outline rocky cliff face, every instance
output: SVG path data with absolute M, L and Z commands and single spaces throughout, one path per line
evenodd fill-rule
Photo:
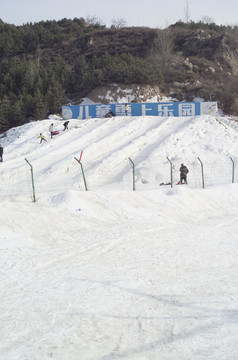
M 96 88 L 88 94 L 87 98 L 96 103 L 100 103 L 104 104 L 113 103 L 146 102 L 150 101 L 151 102 L 156 102 L 164 100 L 169 100 L 162 95 L 159 87 L 157 86 L 132 84 L 128 85 L 118 84 L 108 84 L 108 86 L 100 87 Z
M 146 101 L 152 98 L 157 101 L 166 98 L 191 101 L 196 97 L 200 97 L 207 101 L 218 101 L 222 108 L 238 113 L 238 95 L 236 94 L 238 86 L 238 35 L 237 30 L 224 28 L 224 31 L 211 29 L 192 29 L 188 27 L 172 26 L 164 30 L 141 28 L 130 28 L 101 30 L 78 40 L 78 46 L 82 47 L 85 55 L 90 57 L 99 55 L 106 51 L 110 54 L 128 52 L 141 57 L 152 63 L 160 63 L 163 73 L 164 82 L 158 86 L 139 86 L 135 84 L 127 86 L 119 85 L 120 91 L 124 91 L 121 97 L 133 101 Z M 99 102 L 108 102 L 107 94 L 110 94 L 110 101 L 116 101 L 118 94 L 117 87 L 109 83 L 107 88 L 96 89 L 87 96 Z M 124 92 L 127 87 L 131 92 Z M 105 94 L 101 98 L 97 94 Z

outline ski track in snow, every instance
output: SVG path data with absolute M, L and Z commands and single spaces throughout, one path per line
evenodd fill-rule
M 78 354 L 86 359 L 94 358 L 94 352 L 104 354 L 96 359 L 130 358 L 156 358 L 160 353 L 166 357 L 168 352 L 174 356 L 192 356 L 196 359 L 209 354 L 211 340 L 219 351 L 222 347 L 224 334 L 221 328 L 227 328 L 229 338 L 237 326 L 237 292 L 232 293 L 233 301 L 228 305 L 228 295 L 224 288 L 234 287 L 236 283 L 236 261 L 228 249 L 229 235 L 217 244 L 217 238 L 222 237 L 227 228 L 215 230 L 211 240 L 210 227 L 197 229 L 192 225 L 173 225 L 168 228 L 163 226 L 148 229 L 145 224 L 135 228 L 133 222 L 121 228 L 115 225 L 109 228 L 105 225 L 98 229 L 96 243 L 85 247 L 92 235 L 90 230 L 83 232 L 79 244 L 69 237 L 64 240 L 60 232 L 56 245 L 40 249 L 24 247 L 24 253 L 18 249 L 13 251 L 11 267 L 6 267 L 7 279 L 1 279 L 4 290 L 2 305 L 3 320 L 8 325 L 2 328 L 4 344 L 7 340 L 8 346 L 0 347 L 1 355 L 14 353 L 14 349 L 33 359 L 52 356 L 76 359 Z M 201 339 L 203 346 L 203 354 L 199 353 L 197 343 Z M 213 240 L 218 250 L 214 255 L 214 244 L 207 245 L 208 238 L 212 244 Z M 230 237 L 231 247 L 237 239 Z M 200 272 L 202 258 L 203 270 L 207 275 Z M 31 343 L 30 349 L 22 344 Z M 36 350 L 35 343 L 42 344 Z M 67 293 L 67 303 L 63 296 Z M 18 304 L 17 314 L 14 308 Z M 31 323 L 27 325 L 28 317 Z M 187 237 L 183 236 L 185 230 Z M 177 238 L 173 240 L 176 232 Z M 138 249 L 138 236 L 140 240 Z
M 37 136 L 41 132 L 46 134 L 50 123 L 55 122 L 55 128 L 62 129 L 62 122 L 49 120 L 27 124 L 10 132 L 13 136 L 1 140 L 4 147 L 4 162 L 1 166 L 2 174 L 23 165 L 25 156 L 33 163 L 38 187 L 37 202 L 33 203 L 23 194 L 12 200 L 1 201 L 0 216 L 0 279 L 1 283 L 0 348 L 0 360 L 40 360 L 54 359 L 61 360 L 179 360 L 236 360 L 238 356 L 237 233 L 238 184 L 217 183 L 202 190 L 195 180 L 196 165 L 192 166 L 199 153 L 205 164 L 231 156 L 235 159 L 238 153 L 237 128 L 227 125 L 224 119 L 216 120 L 209 116 L 196 118 L 129 118 L 94 119 L 83 122 L 72 120 L 69 129 L 51 140 L 47 134 L 48 142 L 40 145 Z M 161 176 L 169 171 L 167 155 L 177 168 L 183 160 L 189 166 L 191 186 L 160 187 Z M 93 189 L 87 192 L 78 186 L 79 168 L 73 156 L 79 156 L 82 149 L 86 176 Z M 126 186 L 132 178 L 128 157 L 132 157 L 137 167 L 137 192 Z M 224 172 L 230 175 L 230 170 L 223 166 Z

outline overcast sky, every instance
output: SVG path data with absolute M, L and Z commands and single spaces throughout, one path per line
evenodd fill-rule
M 134 0 L 121 0 L 119 1 L 111 0 L 38 0 L 34 1 L 30 0 L 0 0 L 0 19 L 7 23 L 18 25 L 22 25 L 30 22 L 34 23 L 43 20 L 59 20 L 63 18 L 73 19 L 78 18 L 96 17 L 109 28 L 114 19 L 121 19 L 125 20 L 128 26 L 147 26 L 153 28 L 158 27 L 163 28 L 180 20 L 186 21 L 187 19 L 197 21 L 204 19 L 204 17 L 208 18 L 217 24 L 230 25 L 238 25 L 238 0 L 232 0 L 221 1 L 215 0 Z

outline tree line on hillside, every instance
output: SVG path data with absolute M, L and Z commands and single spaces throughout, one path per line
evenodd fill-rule
M 66 42 L 71 38 L 82 35 L 103 26 L 97 23 L 86 26 L 85 20 L 81 19 L 68 20 L 64 19 L 60 21 L 49 21 L 26 25 L 18 27 L 0 22 L 0 131 L 2 132 L 12 127 L 23 124 L 30 119 L 42 119 L 51 113 L 57 113 L 61 111 L 61 106 L 67 102 L 71 95 L 77 93 L 78 98 L 85 96 L 90 91 L 98 86 L 113 82 L 136 83 L 140 84 L 160 82 L 162 78 L 160 68 L 148 63 L 144 60 L 126 53 L 110 55 L 106 52 L 100 56 L 90 58 L 86 58 L 83 54 L 75 58 L 73 64 L 69 64 L 63 55 L 49 54 L 46 49 L 60 48 L 62 42 Z
M 61 106 L 67 102 L 69 94 L 77 92 L 79 98 L 84 96 L 96 87 L 110 83 L 119 81 L 127 84 L 136 83 L 140 84 L 155 83 L 162 81 L 162 75 L 159 67 L 153 66 L 142 59 L 126 54 L 116 55 L 112 56 L 106 53 L 104 55 L 87 60 L 84 55 L 78 57 L 73 67 L 69 67 L 63 58 L 59 56 L 52 61 L 47 54 L 39 59 L 30 60 L 26 61 L 16 56 L 6 59 L 0 59 L 0 131 L 4 131 L 12 127 L 23 124 L 30 119 L 42 119 L 51 113 L 59 113 L 61 110 Z
M 140 84 L 161 85 L 166 81 L 166 69 L 167 58 L 163 57 L 163 61 L 152 61 L 142 57 L 133 55 L 128 52 L 111 54 L 106 50 L 97 56 L 87 57 L 83 52 L 73 55 L 74 49 L 64 51 L 69 43 L 75 39 L 105 28 L 105 26 L 97 22 L 88 24 L 83 18 L 73 20 L 63 19 L 59 21 L 42 21 L 38 23 L 31 23 L 21 26 L 9 25 L 0 20 L 0 133 L 12 127 L 21 125 L 32 119 L 42 119 L 51 113 L 60 113 L 62 104 L 69 102 L 76 94 L 78 99 L 85 96 L 96 87 L 105 85 L 109 83 Z

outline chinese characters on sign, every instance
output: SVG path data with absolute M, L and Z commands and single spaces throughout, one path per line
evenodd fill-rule
M 178 116 L 194 116 L 195 114 L 195 103 L 189 103 L 191 104 L 185 103 L 179 103 L 178 110 L 179 110 L 178 112 Z
M 131 103 L 127 104 L 123 103 L 111 104 L 79 105 L 69 106 L 63 106 L 62 109 L 63 119 L 79 119 L 102 118 L 110 111 L 117 116 L 146 116 L 177 117 L 202 115 L 203 114 L 216 115 L 217 109 L 217 102 L 169 102 L 167 103 Z
M 158 116 L 174 116 L 174 111 L 172 107 L 170 107 L 172 106 L 168 104 L 166 105 L 158 105 Z

